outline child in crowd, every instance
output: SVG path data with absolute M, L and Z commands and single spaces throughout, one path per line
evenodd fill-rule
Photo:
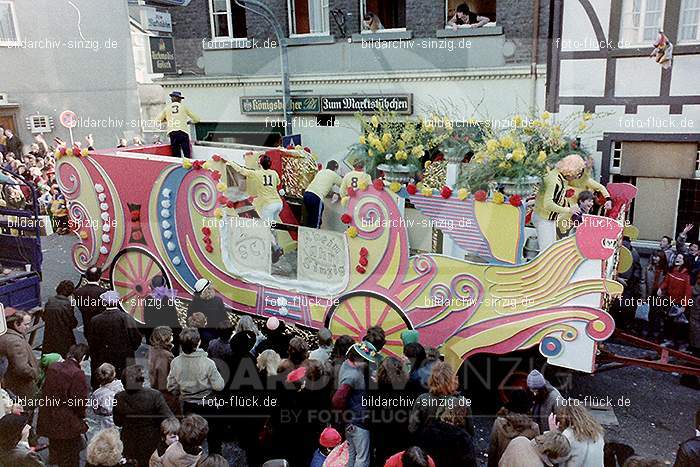
M 110 428 L 114 426 L 113 416 L 114 398 L 117 393 L 124 390 L 122 381 L 116 378 L 116 371 L 114 366 L 109 363 L 104 363 L 97 368 L 97 379 L 100 387 L 94 391 L 91 397 L 93 401 L 91 405 L 98 420 L 99 420 L 101 429 Z
M 178 434 L 181 427 L 179 420 L 175 417 L 171 417 L 162 421 L 160 426 L 161 438 L 157 449 L 153 453 L 149 461 L 149 467 L 163 467 L 163 457 L 167 449 L 172 445 L 178 441 Z
M 310 467 L 323 467 L 325 461 L 332 450 L 342 442 L 341 436 L 335 428 L 328 427 L 323 430 L 320 436 L 319 441 L 320 447 L 315 452 L 311 462 Z
M 162 458 L 163 465 L 167 467 L 188 467 L 196 465 L 199 460 L 202 456 L 202 444 L 206 440 L 209 429 L 207 421 L 202 417 L 194 413 L 183 418 L 178 433 L 178 440 L 169 446 L 166 450 Z

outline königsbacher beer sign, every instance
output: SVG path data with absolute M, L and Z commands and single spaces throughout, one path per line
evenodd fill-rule
M 152 68 L 152 73 L 160 73 L 169 74 L 177 72 L 174 50 L 173 37 L 157 37 L 153 36 L 149 37 Z
M 291 112 L 297 114 L 353 114 L 360 112 L 367 114 L 375 113 L 381 110 L 409 115 L 413 113 L 412 94 L 393 94 L 391 95 L 366 95 L 360 96 L 356 95 L 306 96 L 296 96 L 291 98 Z M 283 99 L 279 96 L 257 96 L 255 97 L 240 97 L 241 113 L 246 114 L 283 114 Z

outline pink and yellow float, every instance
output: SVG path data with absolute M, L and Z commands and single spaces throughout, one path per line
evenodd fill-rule
M 233 312 L 263 317 L 275 316 L 313 330 L 326 326 L 337 336 L 347 334 L 360 339 L 371 325 L 381 325 L 387 335 L 386 355 L 401 355 L 400 334 L 407 329 L 419 330 L 423 344 L 439 348 L 456 369 L 465 358 L 480 353 L 503 354 L 536 346 L 551 364 L 593 372 L 596 343 L 611 336 L 615 322 L 605 310 L 606 301 L 622 292 L 622 286 L 612 279 L 623 226 L 619 220 L 588 215 L 573 236 L 561 240 L 528 262 L 522 256 L 526 208 L 522 203 L 471 195 L 462 191 L 401 190 L 398 194 L 380 181 L 351 191 L 340 217 L 346 231 L 298 228 L 296 277 L 281 277 L 271 273 L 269 228 L 241 217 L 226 197 L 225 159 L 219 156 L 198 162 L 182 161 L 165 156 L 167 149 L 157 146 L 135 150 L 98 151 L 82 157 L 64 156 L 57 161 L 57 177 L 81 241 L 72 250 L 75 267 L 82 272 L 95 263 L 104 267 L 113 288 L 121 293 L 123 308 L 143 322 L 143 300 L 149 293 L 150 278 L 161 273 L 180 298 L 190 300 L 196 279 L 207 278 Z M 480 263 L 440 254 L 426 253 L 410 256 L 408 223 L 402 222 L 406 198 L 431 220 L 459 219 L 446 234 L 463 249 L 483 259 Z

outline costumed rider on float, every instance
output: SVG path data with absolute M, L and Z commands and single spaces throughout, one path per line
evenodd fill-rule
M 172 155 L 176 157 L 181 157 L 181 152 L 185 158 L 191 158 L 191 150 L 189 134 L 189 123 L 198 123 L 200 120 L 190 109 L 181 102 L 184 98 L 180 91 L 175 91 L 170 94 L 171 102 L 168 106 L 166 106 L 158 117 L 158 122 L 167 122 L 167 127 L 166 131 L 170 140 Z
M 569 216 L 578 215 L 582 210 L 575 204 L 569 207 L 569 201 L 566 196 L 568 184 L 582 176 L 586 166 L 582 158 L 577 154 L 570 154 L 558 162 L 547 174 L 544 179 L 536 198 L 532 220 L 537 232 L 538 243 L 540 252 L 544 251 L 557 240 L 557 221 L 560 216 Z
M 254 205 L 259 215 L 271 228 L 275 223 L 280 222 L 279 215 L 283 208 L 283 205 L 278 188 L 281 182 L 278 174 L 275 170 L 271 169 L 272 161 L 269 156 L 264 155 L 259 159 L 260 169 L 248 169 L 234 162 L 228 162 L 234 170 L 249 179 L 253 179 L 257 188 L 257 194 Z M 272 231 L 272 262 L 276 263 L 283 254 L 283 250 L 279 245 L 273 228 Z

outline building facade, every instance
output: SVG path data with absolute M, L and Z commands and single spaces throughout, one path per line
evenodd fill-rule
M 116 146 L 119 138 L 140 134 L 140 107 L 136 86 L 126 2 L 118 0 L 99 2 L 88 0 L 57 1 L 51 0 L 22 1 L 18 0 L 1 0 L 0 5 L 0 61 L 2 68 L 0 83 L 0 127 L 13 129 L 26 146 L 33 142 L 34 135 L 42 133 L 49 143 L 55 136 L 70 142 L 70 132 L 59 123 L 59 116 L 65 110 L 72 110 L 77 116 L 77 125 L 73 130 L 74 139 L 81 140 L 92 132 L 96 144 L 105 147 Z
M 502 120 L 516 113 L 544 107 L 546 45 L 549 32 L 549 4 L 545 1 L 484 0 L 468 1 L 471 11 L 490 20 L 483 28 L 454 28 L 445 24 L 462 0 L 444 0 L 273 0 L 266 2 L 280 24 L 288 41 L 289 73 L 295 112 L 292 133 L 301 134 L 303 144 L 312 148 L 323 159 L 343 159 L 349 145 L 357 141 L 360 128 L 352 114 L 359 109 L 372 107 L 387 98 L 406 114 L 417 116 L 441 108 L 446 109 L 454 120 Z M 273 30 L 263 17 L 238 6 L 234 0 L 192 0 L 185 6 L 171 6 L 161 2 L 146 2 L 171 12 L 178 73 L 166 75 L 160 82 L 166 90 L 181 90 L 190 106 L 202 119 L 196 130 L 199 139 L 256 144 L 273 144 L 285 130 L 279 106 L 281 98 L 280 51 Z M 374 32 L 363 28 L 361 19 L 370 10 L 380 17 L 384 29 Z
M 602 182 L 623 181 L 635 184 L 639 191 L 632 210 L 632 222 L 640 231 L 640 239 L 656 243 L 662 235 L 674 236 L 688 223 L 696 222 L 700 213 L 700 88 L 697 76 L 700 69 L 700 3 L 694 0 L 555 0 L 552 4 L 552 49 L 546 107 L 562 119 L 574 112 L 584 111 L 602 113 L 602 118 L 595 119 L 592 131 L 583 143 L 595 154 Z M 673 45 L 671 66 L 665 68 L 650 57 L 661 30 Z M 697 227 L 690 232 L 691 240 L 697 240 Z

